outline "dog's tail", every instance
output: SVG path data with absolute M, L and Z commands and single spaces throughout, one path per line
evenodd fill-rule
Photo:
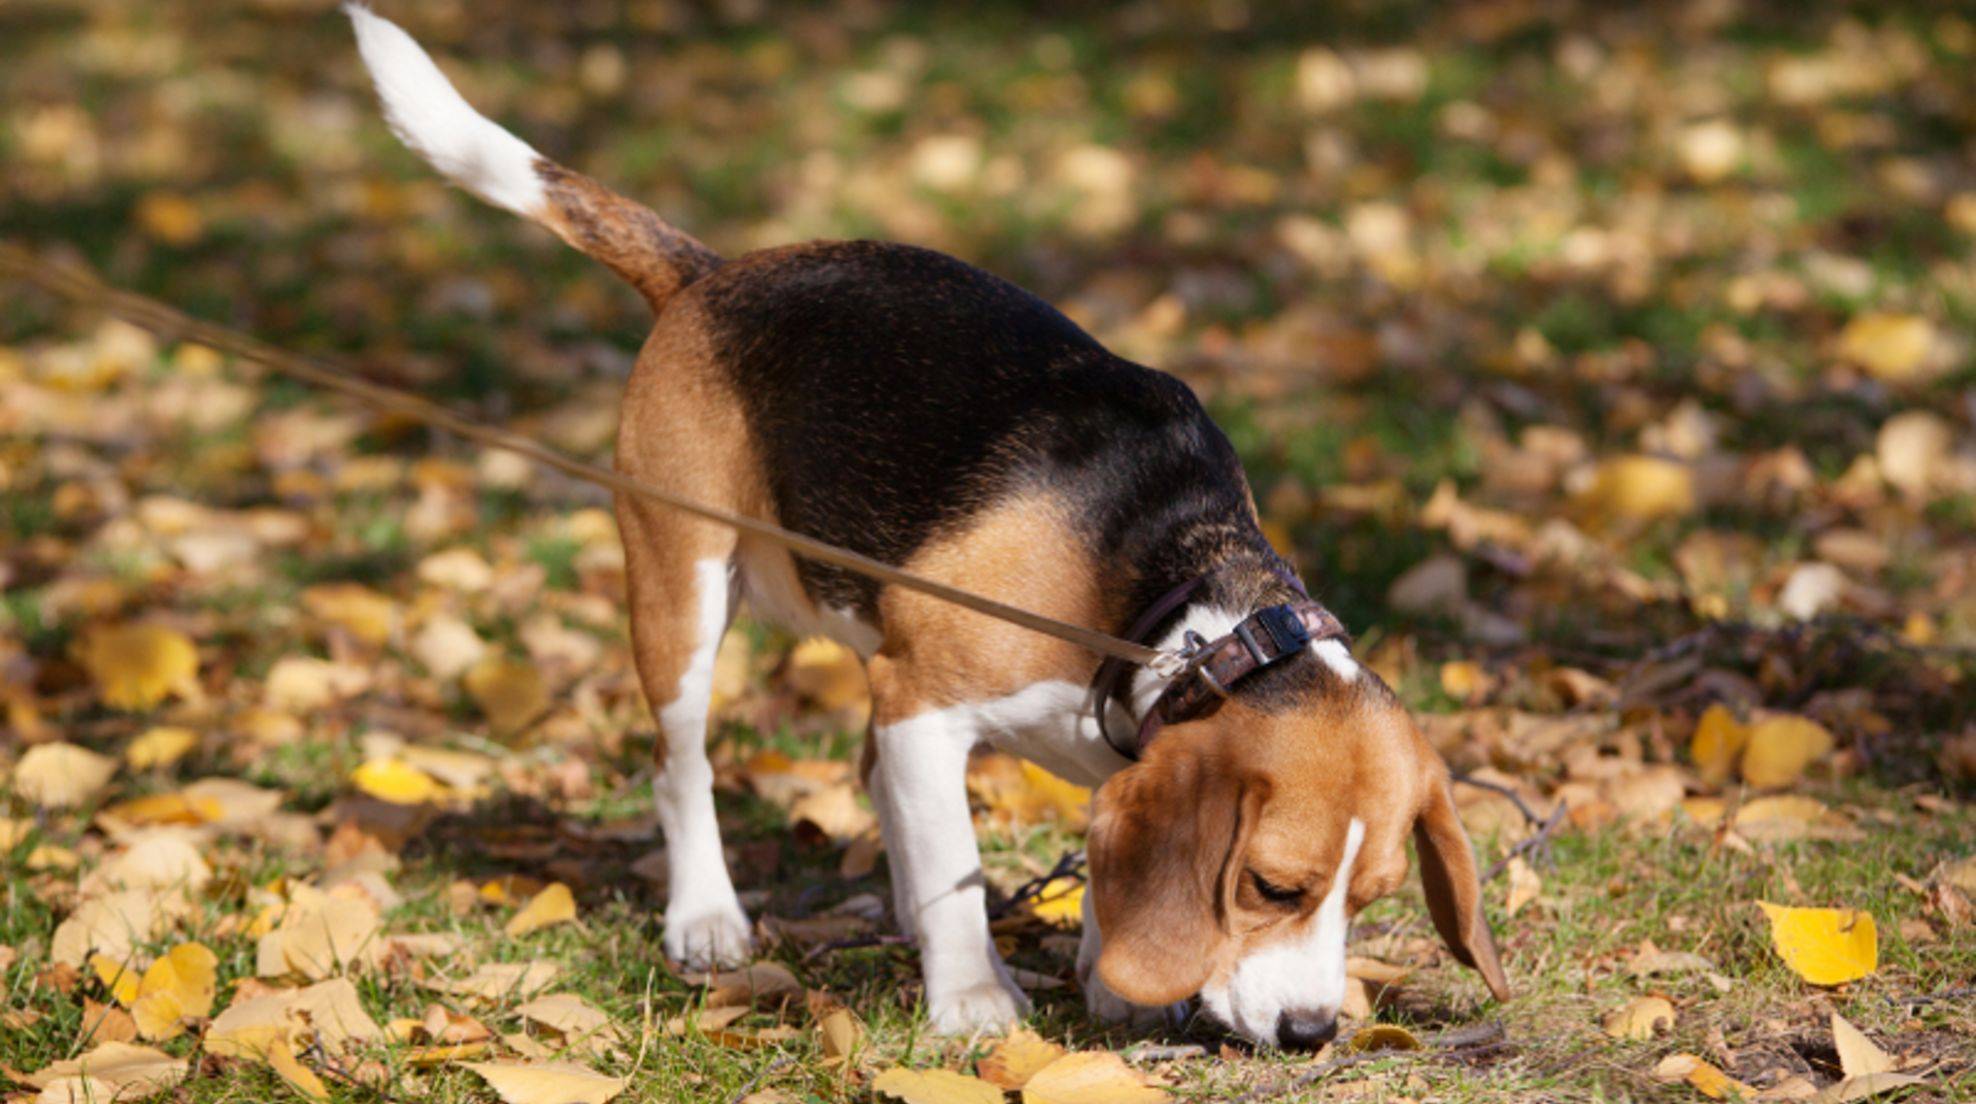
M 544 224 L 572 246 L 606 265 L 639 290 L 657 312 L 681 289 L 721 264 L 721 258 L 705 245 L 661 219 L 655 212 L 543 157 L 518 137 L 474 111 L 409 34 L 354 0 L 343 5 L 353 24 L 362 58 L 375 83 L 388 124 L 397 137 L 455 183 L 489 203 Z

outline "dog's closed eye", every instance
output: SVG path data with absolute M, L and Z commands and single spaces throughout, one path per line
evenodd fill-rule
M 1304 892 L 1301 888 L 1284 886 L 1272 882 L 1252 869 L 1249 874 L 1254 889 L 1264 900 L 1281 905 L 1297 905 L 1303 898 Z

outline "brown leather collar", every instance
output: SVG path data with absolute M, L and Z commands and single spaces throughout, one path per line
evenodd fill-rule
M 1107 716 L 1108 704 L 1129 664 L 1111 659 L 1101 664 L 1092 681 L 1092 704 L 1102 738 L 1123 757 L 1136 760 L 1162 726 L 1212 715 L 1240 681 L 1323 640 L 1349 640 L 1349 633 L 1335 615 L 1307 596 L 1294 601 L 1261 609 L 1238 623 L 1230 633 L 1209 642 L 1193 634 L 1187 646 L 1188 663 L 1168 684 L 1146 712 L 1130 745 L 1124 746 L 1112 736 Z M 1197 577 L 1163 597 L 1138 618 L 1128 638 L 1142 643 L 1163 618 L 1184 603 L 1205 580 Z

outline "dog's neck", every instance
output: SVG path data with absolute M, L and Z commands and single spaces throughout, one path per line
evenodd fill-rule
M 1254 539 L 1223 544 L 1217 560 L 1198 573 L 1168 582 L 1149 602 L 1199 579 L 1188 598 L 1154 628 L 1147 642 L 1162 650 L 1182 648 L 1192 633 L 1209 642 L 1230 633 L 1237 624 L 1260 609 L 1297 600 L 1304 597 L 1293 572 L 1257 533 Z M 1133 670 L 1123 698 L 1136 725 L 1171 680 L 1143 667 Z

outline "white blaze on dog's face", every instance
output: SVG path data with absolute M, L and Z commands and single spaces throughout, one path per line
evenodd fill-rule
M 1413 836 L 1421 856 L 1422 878 L 1434 923 L 1458 960 L 1479 970 L 1499 999 L 1508 991 L 1482 912 L 1475 863 L 1448 794 L 1447 771 L 1386 687 L 1367 671 L 1354 679 L 1326 678 L 1257 709 L 1236 699 L 1207 718 L 1174 727 L 1154 740 L 1144 759 L 1100 787 L 1089 845 L 1093 898 L 1103 944 L 1097 973 L 1110 990 L 1137 1004 L 1162 1005 L 1199 993 L 1205 1010 L 1226 1026 L 1259 1043 L 1309 1050 L 1332 1037 L 1345 990 L 1346 937 L 1351 917 L 1372 901 L 1399 888 L 1407 873 L 1406 839 Z

